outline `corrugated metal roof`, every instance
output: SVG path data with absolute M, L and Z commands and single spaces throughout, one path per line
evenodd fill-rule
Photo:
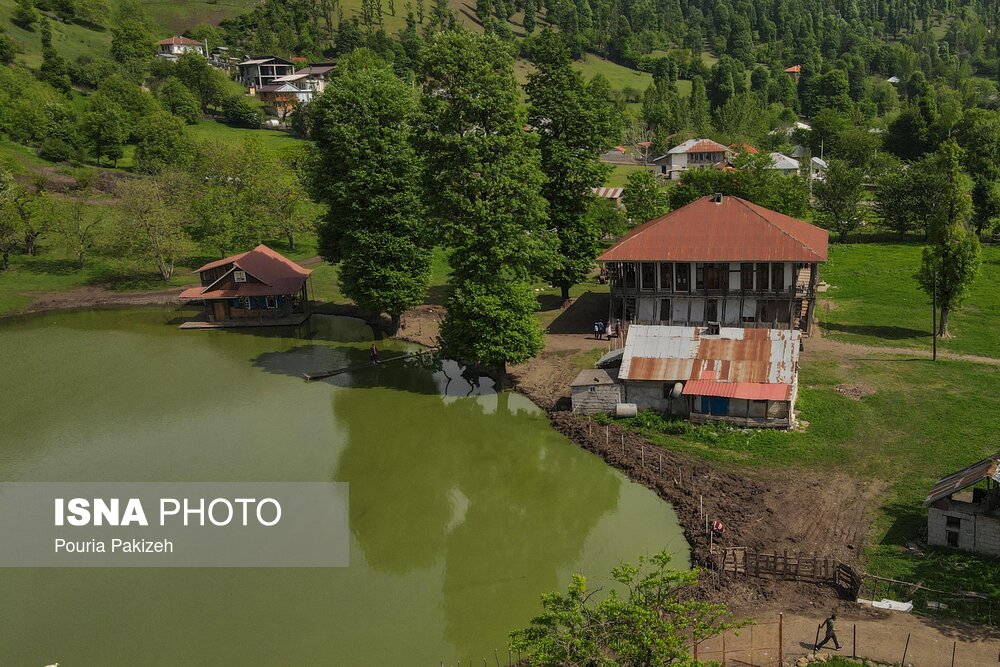
M 991 479 L 1000 484 L 1000 452 L 990 457 L 969 466 L 951 475 L 941 478 L 936 484 L 924 502 L 925 506 L 930 505 L 937 501 L 985 479 Z
M 770 156 L 772 163 L 771 168 L 779 170 L 796 170 L 801 167 L 801 163 L 797 160 L 784 154 L 776 152 L 771 152 Z
M 699 381 L 720 384 L 776 385 L 783 388 L 784 396 L 790 396 L 790 386 L 795 383 L 801 333 L 796 330 L 747 329 L 723 327 L 718 335 L 707 335 L 704 328 L 692 327 L 648 325 L 631 325 L 628 331 L 619 377 L 624 380 L 642 381 L 683 382 Z M 763 392 L 760 388 L 748 387 L 739 391 Z
M 612 199 L 618 199 L 622 196 L 624 188 L 618 187 L 595 187 L 591 189 L 596 196 Z
M 707 380 L 691 380 L 686 383 L 682 391 L 683 395 L 707 396 L 754 400 L 762 400 L 783 401 L 791 399 L 792 385 L 786 384 L 773 384 L 740 382 L 736 383 Z
M 711 194 L 635 228 L 599 257 L 597 261 L 775 261 L 825 262 L 827 258 L 829 232 L 805 222 L 759 206 L 737 197 L 726 196 L 717 204 Z

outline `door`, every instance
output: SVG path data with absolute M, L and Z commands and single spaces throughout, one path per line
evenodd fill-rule
M 216 301 L 212 303 L 213 307 L 213 322 L 223 322 L 226 318 L 226 306 L 225 302 L 220 301 Z

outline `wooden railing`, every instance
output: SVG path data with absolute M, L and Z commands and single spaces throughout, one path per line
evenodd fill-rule
M 719 549 L 721 560 L 719 566 L 721 571 L 760 578 L 772 578 L 811 582 L 831 585 L 856 598 L 862 584 L 862 576 L 853 567 L 838 560 L 814 555 L 790 554 L 786 551 L 782 553 L 764 553 L 745 547 L 724 547 Z

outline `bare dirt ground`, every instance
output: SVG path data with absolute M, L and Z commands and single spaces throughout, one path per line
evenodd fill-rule
M 120 292 L 97 286 L 86 286 L 62 292 L 41 293 L 34 296 L 34 301 L 22 312 L 33 313 L 51 310 L 117 305 L 153 305 L 179 303 L 178 296 L 183 288 L 174 288 L 156 291 Z

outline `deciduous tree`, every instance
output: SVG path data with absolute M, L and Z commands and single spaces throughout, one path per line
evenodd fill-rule
M 622 198 L 628 218 L 634 223 L 642 223 L 662 215 L 669 211 L 669 203 L 667 193 L 660 187 L 651 171 L 643 169 L 632 172 L 628 175 Z
M 943 143 L 939 151 L 939 178 L 935 191 L 941 204 L 933 213 L 928 222 L 928 240 L 930 245 L 924 248 L 921 267 L 916 276 L 922 290 L 936 297 L 940 312 L 938 336 L 949 337 L 949 315 L 965 299 L 981 268 L 981 249 L 978 239 L 969 227 L 972 207 L 968 178 L 960 171 L 961 150 L 955 140 L 949 140 Z
M 527 309 L 530 279 L 549 272 L 554 241 L 548 231 L 545 201 L 539 194 L 543 178 L 535 137 L 524 130 L 527 118 L 521 105 L 510 52 L 497 37 L 450 31 L 433 35 L 424 57 L 422 108 L 424 118 L 417 143 L 425 158 L 425 199 L 446 243 L 453 248 L 451 286 L 453 290 L 441 336 L 446 352 L 463 362 L 493 369 L 501 387 L 506 383 L 506 363 L 519 363 L 537 353 L 541 341 L 537 326 Z M 468 330 L 486 325 L 496 346 L 480 347 L 463 341 Z
M 848 235 L 865 222 L 865 212 L 864 195 L 862 186 L 864 173 L 861 169 L 854 168 L 842 160 L 831 159 L 824 179 L 816 182 L 814 188 L 815 208 L 824 226 L 838 233 L 841 242 L 847 241 Z
M 592 187 L 602 185 L 610 169 L 599 160 L 600 150 L 606 146 L 612 125 L 612 111 L 606 100 L 594 97 L 580 73 L 572 69 L 569 53 L 560 34 L 545 29 L 533 46 L 533 60 L 537 70 L 529 76 L 526 88 L 529 100 L 529 123 L 539 136 L 542 171 L 546 177 L 541 191 L 549 206 L 549 220 L 558 237 L 557 260 L 549 281 L 560 288 L 563 301 L 568 299 L 570 288 L 584 279 L 592 269 L 599 247 L 602 231 L 587 214 Z
M 317 155 L 312 165 L 312 189 L 328 211 L 320 227 L 320 252 L 328 262 L 340 264 L 339 281 L 342 291 L 362 308 L 374 314 L 389 313 L 393 332 L 399 327 L 401 313 L 421 302 L 427 290 L 430 273 L 430 237 L 420 196 L 421 163 L 410 141 L 417 104 L 411 87 L 396 77 L 388 64 L 366 60 L 357 52 L 340 61 L 337 74 L 310 110 Z
M 586 578 L 579 574 L 574 574 L 566 594 L 555 592 L 542 595 L 542 613 L 531 621 L 531 626 L 511 633 L 511 648 L 526 656 L 527 664 L 539 667 L 582 665 L 596 667 L 672 665 L 696 665 L 689 652 L 691 640 L 699 642 L 744 623 L 732 621 L 724 605 L 703 602 L 690 595 L 698 581 L 698 571 L 683 571 L 672 568 L 669 553 L 660 553 L 648 559 L 641 556 L 637 566 L 626 564 L 612 569 L 611 577 L 619 586 L 598 597 L 598 590 L 588 591 Z
M 151 261 L 155 266 L 162 280 L 169 281 L 172 277 L 176 263 L 193 247 L 187 232 L 190 222 L 191 183 L 188 175 L 177 172 L 166 172 L 149 178 L 121 180 L 115 190 L 121 202 L 121 215 L 117 217 L 115 235 L 125 252 L 133 256 Z

